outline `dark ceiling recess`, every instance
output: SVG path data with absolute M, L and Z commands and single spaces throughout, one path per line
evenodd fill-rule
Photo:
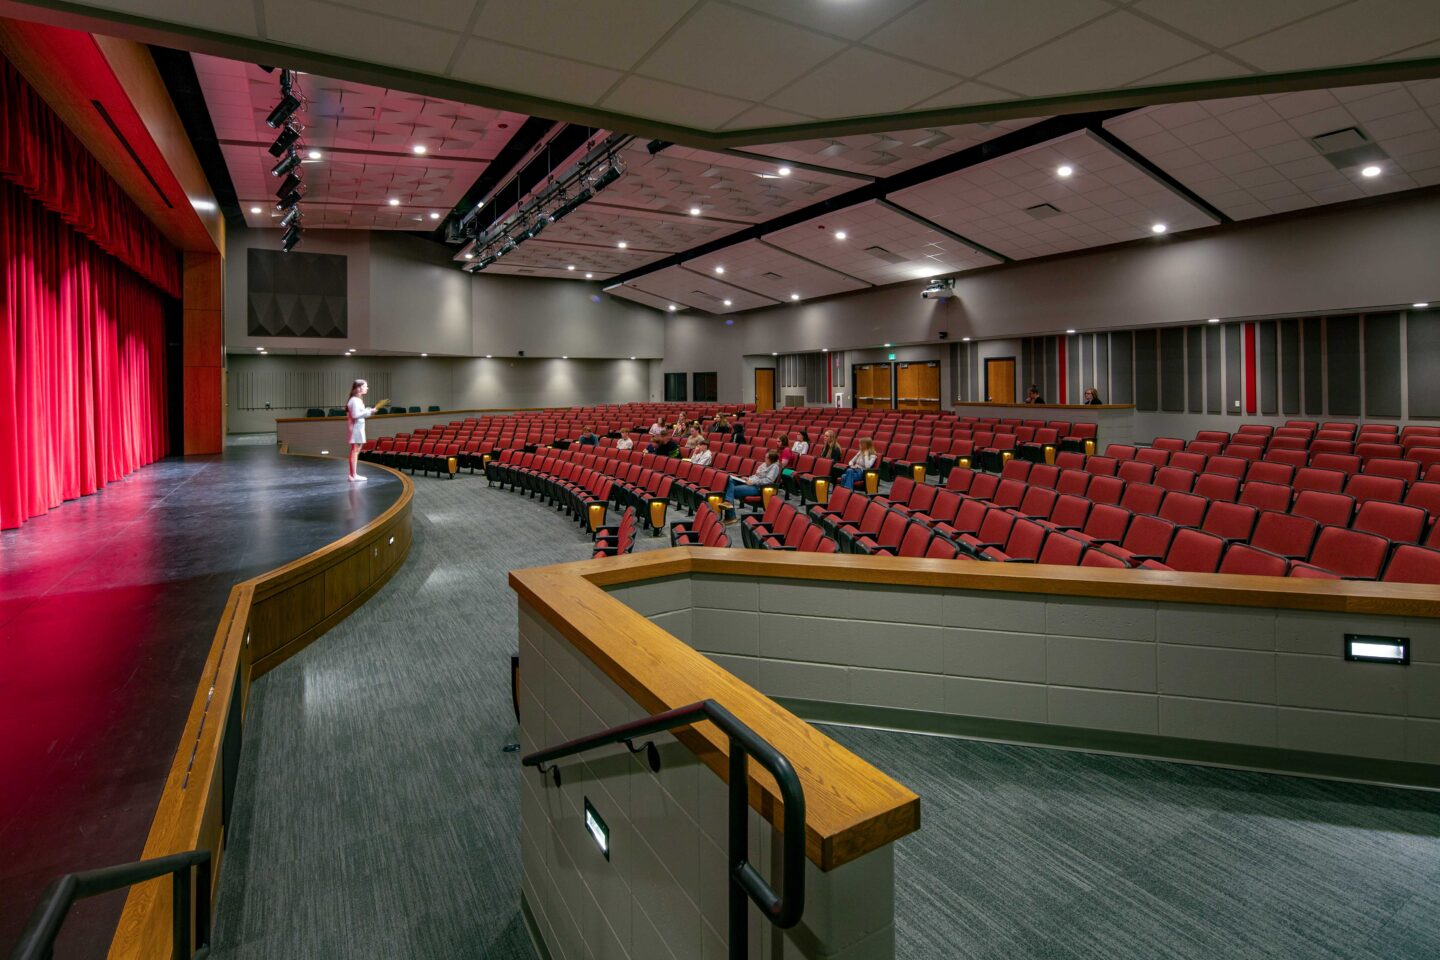
M 197 76 L 190 53 L 152 45 L 149 49 L 192 146 L 220 210 L 230 228 L 244 228 L 246 224 Z
M 503 181 L 550 132 L 558 122 L 532 117 L 527 119 L 521 127 L 501 149 L 437 229 L 426 234 L 430 238 L 444 243 L 447 229 L 470 211 Z

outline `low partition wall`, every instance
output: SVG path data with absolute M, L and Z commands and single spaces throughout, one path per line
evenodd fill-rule
M 1081 421 L 1098 423 L 1097 452 L 1101 452 L 1108 443 L 1132 444 L 1135 439 L 1135 407 L 1130 404 L 1111 404 L 1089 405 L 1062 404 L 976 403 L 956 401 L 950 408 L 958 416 Z
M 290 452 L 314 455 L 338 456 L 348 452 L 348 430 L 346 416 L 310 418 L 276 418 L 277 442 Z M 440 425 L 476 416 L 502 416 L 522 412 L 534 412 L 549 408 L 506 408 L 444 411 L 421 413 L 378 414 L 367 419 L 367 438 L 374 439 Z
M 142 860 L 201 848 L 212 853 L 212 890 L 194 893 L 212 898 L 217 887 L 238 766 L 250 682 L 303 649 L 362 605 L 392 577 L 409 553 L 413 481 L 394 470 L 403 490 L 393 505 L 366 526 L 298 560 L 237 584 L 231 591 L 216 631 L 144 849 Z M 130 888 L 108 955 L 113 960 L 149 960 L 172 957 L 170 878 L 166 877 Z

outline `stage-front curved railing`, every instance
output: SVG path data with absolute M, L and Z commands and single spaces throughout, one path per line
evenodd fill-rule
M 395 502 L 379 516 L 356 531 L 297 560 L 233 586 L 221 616 L 142 855 L 147 860 L 191 850 L 210 851 L 214 866 L 211 891 L 195 890 L 196 901 L 210 899 L 223 862 L 223 843 L 235 787 L 245 709 L 251 681 L 300 651 L 358 608 L 392 577 L 410 552 L 413 481 L 396 471 L 374 466 L 395 475 L 403 487 Z M 108 956 L 150 960 L 172 956 L 171 892 L 163 879 L 131 887 Z

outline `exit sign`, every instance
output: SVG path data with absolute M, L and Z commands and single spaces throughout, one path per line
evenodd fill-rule
M 892 361 L 896 359 L 896 353 L 892 352 L 888 354 L 888 359 Z

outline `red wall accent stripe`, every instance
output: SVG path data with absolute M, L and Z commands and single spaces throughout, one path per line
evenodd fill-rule
M 1257 338 L 1256 323 L 1248 322 L 1243 325 L 1244 389 L 1246 414 L 1251 415 L 1257 414 Z

